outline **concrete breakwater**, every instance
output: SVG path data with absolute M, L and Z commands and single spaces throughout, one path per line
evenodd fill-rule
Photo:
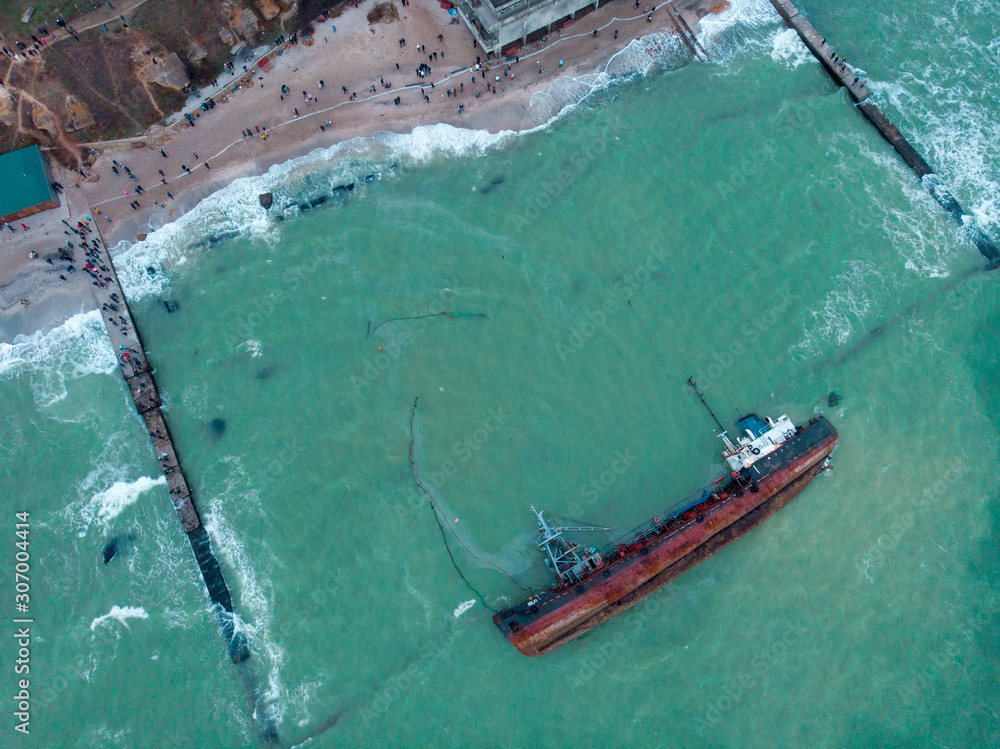
M 206 585 L 209 596 L 216 609 L 216 617 L 227 643 L 230 656 L 236 664 L 250 657 L 249 645 L 244 635 L 235 628 L 233 603 L 229 589 L 195 505 L 167 424 L 161 409 L 162 403 L 151 367 L 112 261 L 102 237 L 91 239 L 88 234 L 92 229 L 81 231 L 82 245 L 77 251 L 87 253 L 89 259 L 79 259 L 80 266 L 86 263 L 91 267 L 80 268 L 95 277 L 95 294 L 101 306 L 103 320 L 116 355 L 119 367 L 131 394 L 138 412 L 143 419 L 151 442 L 168 485 L 172 502 L 184 532 L 187 536 Z
M 790 29 L 794 29 L 810 51 L 823 66 L 837 84 L 846 88 L 858 108 L 865 117 L 893 147 L 904 161 L 914 172 L 931 195 L 968 235 L 970 239 L 991 266 L 1000 266 L 1000 250 L 982 231 L 973 217 L 965 211 L 948 188 L 927 163 L 871 99 L 871 94 L 861 77 L 833 48 L 802 14 L 790 0 L 769 0 Z

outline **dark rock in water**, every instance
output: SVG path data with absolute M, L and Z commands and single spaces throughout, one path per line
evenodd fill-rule
M 366 183 L 370 183 L 374 181 L 377 177 L 377 173 L 371 173 L 364 176 L 362 180 Z
M 310 208 L 314 208 L 319 206 L 325 203 L 329 196 L 325 195 L 321 195 L 312 199 L 309 203 Z
M 175 301 L 169 300 L 163 300 L 163 303 L 168 313 L 173 313 L 179 309 L 179 303 Z
M 268 210 L 271 206 L 273 201 L 273 197 L 272 193 L 268 192 L 269 193 L 259 194 L 259 201 L 262 207 Z
M 832 391 L 827 395 L 827 400 L 829 407 L 836 407 L 840 403 L 842 399 L 840 395 L 833 391 Z
M 152 266 L 148 266 L 146 270 L 147 270 L 147 273 L 151 276 L 155 276 L 156 272 L 156 269 Z
M 221 438 L 224 434 L 226 429 L 226 421 L 221 418 L 216 418 L 211 421 L 210 426 L 213 437 L 217 440 Z
M 106 542 L 103 548 L 103 560 L 105 565 L 109 564 L 112 559 L 118 554 L 120 546 L 120 541 L 118 536 L 114 536 Z
M 107 565 L 117 556 L 127 554 L 135 539 L 133 534 L 129 533 L 122 535 L 116 535 L 112 537 L 107 541 L 102 550 L 103 562 Z
M 256 377 L 259 380 L 265 380 L 269 379 L 272 375 L 274 370 L 273 367 L 265 367 L 257 372 Z
M 223 232 L 210 236 L 206 241 L 209 247 L 222 242 L 239 236 L 239 232 L 235 230 Z
M 485 185 L 480 190 L 481 195 L 487 195 L 494 189 L 505 181 L 505 177 L 501 176 L 497 176 L 492 179 L 489 184 Z

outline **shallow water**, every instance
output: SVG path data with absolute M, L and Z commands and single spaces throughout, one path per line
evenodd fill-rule
M 168 407 L 166 415 L 256 656 L 238 669 L 228 661 L 198 573 L 96 315 L 81 316 L 44 338 L 0 351 L 0 414 L 12 433 L 0 449 L 7 509 L 32 511 L 34 703 L 30 746 L 248 746 L 268 724 L 291 744 L 334 724 L 310 745 L 434 745 L 879 746 L 985 746 L 997 741 L 996 525 L 998 280 L 981 272 L 979 255 L 763 2 L 752 0 L 702 31 L 715 65 L 683 65 L 678 52 L 663 44 L 657 66 L 630 52 L 585 86 L 565 84 L 534 104 L 543 114 L 573 106 L 549 126 L 517 138 L 442 128 L 357 142 L 233 185 L 117 261 Z M 486 604 L 498 609 L 549 583 L 533 543 L 532 502 L 556 515 L 625 531 L 692 490 L 719 469 L 712 424 L 684 383 L 692 374 L 725 420 L 751 410 L 803 420 L 818 403 L 841 433 L 833 468 L 769 523 L 628 612 L 542 659 L 524 659 L 495 631 L 488 611 L 453 569 L 428 503 L 417 489 L 408 462 L 411 412 L 418 471 L 469 553 L 448 536 L 459 566 Z M 995 237 L 999 114 L 995 101 L 996 4 L 968 11 L 928 3 L 889 15 L 859 4 L 814 2 L 805 9 L 832 42 L 870 75 L 879 102 Z M 100 551 L 112 535 L 128 541 L 105 567 Z M 269 217 L 255 203 L 264 189 L 276 193 Z M 844 398 L 835 409 L 820 400 L 833 389 Z

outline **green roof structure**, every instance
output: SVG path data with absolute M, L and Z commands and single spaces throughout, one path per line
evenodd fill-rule
M 0 155 L 0 225 L 58 206 L 58 201 L 50 184 L 48 168 L 38 146 L 32 146 L 9 153 Z

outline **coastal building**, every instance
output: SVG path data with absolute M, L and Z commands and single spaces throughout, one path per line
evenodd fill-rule
M 6 154 L 0 155 L 0 226 L 52 208 L 58 207 L 59 203 L 57 195 L 52 186 L 47 157 L 43 156 L 38 146 L 34 145 Z
M 509 52 L 514 48 L 521 47 L 557 28 L 561 28 L 588 10 L 597 8 L 602 0 L 457 0 L 456 6 L 461 16 L 471 30 L 481 47 L 488 53 L 498 54 L 502 51 Z

